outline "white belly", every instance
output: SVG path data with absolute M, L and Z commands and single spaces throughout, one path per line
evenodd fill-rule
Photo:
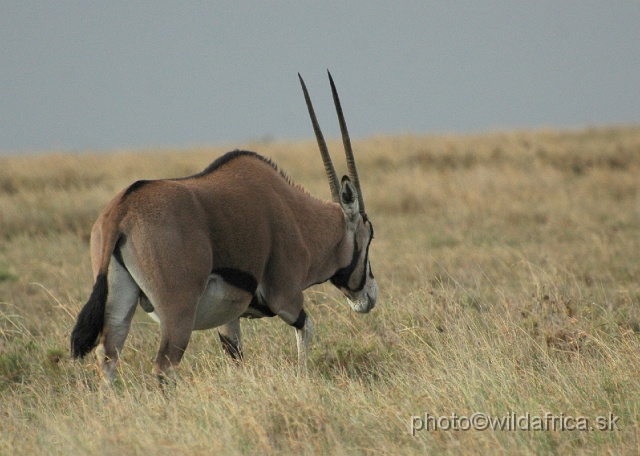
M 228 323 L 236 319 L 242 315 L 248 307 L 252 298 L 252 294 L 227 284 L 218 274 L 212 274 L 209 278 L 207 286 L 199 301 L 194 326 L 194 330 L 201 330 L 214 328 Z

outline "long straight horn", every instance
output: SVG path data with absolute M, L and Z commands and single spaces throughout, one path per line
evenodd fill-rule
M 349 176 L 358 193 L 359 209 L 361 213 L 365 213 L 365 207 L 357 170 L 351 144 L 349 135 L 337 91 L 332 77 L 329 71 L 327 71 L 329 78 L 334 102 L 338 116 L 347 163 Z
M 301 84 L 310 117 L 321 154 L 327 177 L 328 178 L 332 196 L 332 200 L 335 202 L 339 202 L 339 193 L 340 185 L 327 147 L 313 108 L 312 103 L 305 84 L 300 74 L 298 73 L 299 80 Z

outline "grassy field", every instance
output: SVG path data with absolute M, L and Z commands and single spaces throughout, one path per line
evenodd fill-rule
M 238 368 L 225 359 L 214 331 L 195 333 L 181 366 L 178 387 L 164 397 L 150 372 L 158 343 L 158 327 L 140 311 L 133 322 L 113 392 L 100 389 L 95 360 L 71 362 L 67 338 L 92 285 L 88 248 L 89 231 L 100 210 L 120 189 L 139 179 L 183 176 L 201 170 L 226 149 L 63 154 L 0 158 L 0 454 L 405 454 L 640 454 L 640 126 L 569 131 L 520 131 L 471 136 L 376 137 L 354 142 L 368 212 L 377 233 L 370 252 L 380 291 L 377 307 L 368 315 L 355 315 L 331 285 L 319 285 L 306 292 L 306 309 L 316 325 L 308 378 L 297 378 L 294 330 L 278 319 L 243 321 L 246 361 Z M 315 196 L 329 198 L 329 191 L 315 142 L 242 144 L 273 159 Z M 482 424 L 480 412 L 493 419 L 511 418 L 502 430 L 466 430 Z M 329 142 L 339 172 L 345 170 L 339 143 Z

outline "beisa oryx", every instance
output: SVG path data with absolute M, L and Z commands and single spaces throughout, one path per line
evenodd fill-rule
M 179 363 L 193 331 L 217 328 L 225 352 L 236 360 L 242 357 L 240 319 L 278 316 L 296 329 L 299 369 L 304 372 L 312 328 L 303 306 L 303 289 L 329 280 L 345 294 L 352 309 L 361 313 L 368 313 L 376 303 L 377 287 L 369 261 L 369 247 L 373 238 L 373 227 L 366 214 L 351 145 L 335 85 L 329 73 L 330 83 L 342 133 L 349 175 L 338 180 L 303 80 L 299 77 L 331 189 L 332 203 L 316 199 L 282 173 L 273 162 L 253 152 L 232 151 L 217 159 L 202 172 L 185 178 L 138 181 L 119 193 L 103 210 L 92 229 L 90 247 L 95 283 L 91 295 L 79 314 L 71 336 L 71 351 L 74 358 L 83 357 L 99 343 L 103 346 L 102 369 L 105 379 L 111 383 L 138 302 L 160 323 L 161 339 L 153 370 L 162 382 Z

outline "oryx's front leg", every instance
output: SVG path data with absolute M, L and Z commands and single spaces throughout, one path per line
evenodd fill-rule
M 296 329 L 296 336 L 298 355 L 298 376 L 307 376 L 307 362 L 308 352 L 312 335 L 312 320 L 307 316 L 306 312 L 302 308 L 298 321 L 294 325 Z
M 224 350 L 229 357 L 235 362 L 239 362 L 243 360 L 240 324 L 240 319 L 235 319 L 235 320 L 218 328 L 218 334 Z
M 310 343 L 311 337 L 312 324 L 303 307 L 304 298 L 301 292 L 292 297 L 285 299 L 274 299 L 269 303 L 274 302 L 273 308 L 278 309 L 275 313 L 284 321 L 296 329 L 296 335 L 298 354 L 298 375 L 306 375 L 307 371 L 307 355 Z

